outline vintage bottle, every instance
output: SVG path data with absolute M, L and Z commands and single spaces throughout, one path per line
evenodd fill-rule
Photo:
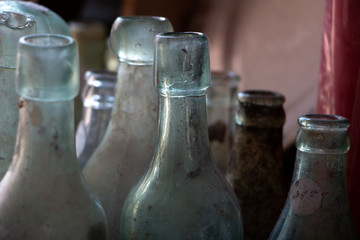
M 225 175 L 227 168 L 228 168 L 235 130 L 235 123 L 234 118 L 236 103 L 236 94 L 238 90 L 238 86 L 240 79 L 238 75 L 231 71 L 211 71 L 211 77 L 210 86 L 208 90 L 206 103 L 207 105 L 207 115 L 210 145 L 215 160 L 221 172 Z
M 280 214 L 287 195 L 287 189 L 286 182 L 284 178 L 284 165 L 282 139 L 283 133 L 282 128 L 285 121 L 285 113 L 283 108 L 284 98 L 282 94 L 275 92 L 263 90 L 250 90 L 238 92 L 238 105 L 235 118 L 236 124 L 236 128 L 233 148 L 230 165 L 226 176 L 234 191 L 237 196 L 242 209 L 245 239 L 267 239 Z
M 83 90 L 82 95 L 83 105 L 82 118 L 78 126 L 76 133 L 76 149 L 80 166 L 82 169 L 100 143 L 104 136 L 111 116 L 112 108 L 114 104 L 114 98 L 116 82 L 116 73 L 105 71 L 86 71 L 85 76 L 86 84 Z
M 70 240 L 107 239 L 107 231 L 105 214 L 96 197 L 91 191 L 83 178 L 77 162 L 74 141 L 73 100 L 79 89 L 77 48 L 74 40 L 69 36 L 50 34 L 52 35 L 30 35 L 20 38 L 17 59 L 16 90 L 21 97 L 19 104 L 19 121 L 15 152 L 10 166 L 0 184 L 0 240 L 15 240 L 24 239 L 31 240 Z
M 25 35 L 37 33 L 54 33 L 70 35 L 69 27 L 60 17 L 50 10 L 40 5 L 31 2 L 17 1 L 0 1 L 0 80 L 1 78 L 0 94 L 2 98 L 0 105 L 0 179 L 3 177 L 11 161 L 15 145 L 17 124 L 18 124 L 18 112 L 17 105 L 19 98 L 15 90 L 15 76 L 16 54 L 17 44 L 20 37 Z
M 112 48 L 120 60 L 113 112 L 108 128 L 103 140 L 85 166 L 83 172 L 87 181 L 98 195 L 107 215 L 109 227 L 110 239 L 119 239 L 121 209 L 124 201 L 131 188 L 146 170 L 154 143 L 155 139 L 156 122 L 157 94 L 152 84 L 154 46 L 154 37 L 158 32 L 172 31 L 172 26 L 166 18 L 158 17 L 142 17 L 130 16 L 128 17 L 119 17 L 114 23 L 111 31 L 110 40 Z
M 279 219 L 271 234 L 270 239 L 290 239 L 294 240 L 323 239 L 329 240 L 352 239 L 359 239 L 352 218 L 348 202 L 346 182 L 346 154 L 350 146 L 347 131 L 349 126 L 349 122 L 346 118 L 336 115 L 314 114 L 312 115 L 304 115 L 298 119 L 299 129 L 296 138 L 297 153 L 292 182 L 286 203 Z
M 208 40 L 203 33 L 166 33 L 158 34 L 155 39 L 155 58 L 154 69 L 155 85 L 159 93 L 159 104 L 157 138 L 149 168 L 132 190 L 125 201 L 121 218 L 121 239 L 125 240 L 132 239 L 205 239 L 209 240 L 234 239 L 242 239 L 242 225 L 240 208 L 236 197 L 215 163 L 210 150 L 206 112 L 206 92 L 209 85 L 210 72 L 209 65 Z

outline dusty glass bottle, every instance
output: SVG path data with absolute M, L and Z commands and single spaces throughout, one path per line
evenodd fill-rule
M 111 239 L 119 239 L 121 209 L 124 201 L 131 188 L 138 180 L 146 169 L 155 140 L 157 95 L 152 83 L 154 47 L 153 48 L 155 34 L 161 32 L 172 31 L 172 26 L 166 18 L 158 17 L 140 17 L 130 16 L 128 17 L 120 17 L 114 22 L 111 32 L 110 40 L 112 48 L 120 60 L 113 112 L 105 137 L 85 166 L 83 172 L 87 181 L 98 195 L 107 215 Z
M 15 74 L 16 54 L 17 44 L 20 37 L 25 35 L 37 33 L 54 33 L 70 35 L 69 29 L 66 23 L 56 14 L 50 10 L 40 5 L 31 2 L 17 1 L 0 1 L 0 80 L 1 78 L 0 93 L 2 99 L 0 103 L 0 179 L 3 177 L 11 161 L 14 149 L 16 137 L 16 132 L 18 121 L 18 114 L 17 103 L 19 98 L 15 90 Z
M 351 215 L 348 202 L 346 183 L 346 154 L 350 146 L 347 131 L 350 122 L 345 118 L 337 115 L 316 114 L 312 115 L 304 115 L 297 120 L 300 126 L 296 139 L 297 154 L 292 182 L 286 203 L 279 219 L 271 234 L 270 239 L 290 239 L 294 240 L 323 239 L 331 240 L 350 239 L 359 239 Z
M 90 190 L 81 174 L 76 157 L 74 140 L 73 99 L 78 93 L 79 88 L 77 47 L 73 39 L 63 35 L 51 35 L 30 35 L 20 38 L 17 59 L 16 90 L 21 97 L 19 104 L 19 124 L 16 143 L 15 153 L 10 166 L 0 184 L 0 239 L 13 240 L 23 239 L 52 240 L 68 239 L 79 240 L 97 239 L 107 239 L 106 216 L 96 197 Z
M 82 117 L 81 121 L 79 123 L 76 134 L 76 148 L 79 162 L 81 169 L 82 169 L 100 143 L 104 136 L 110 119 L 115 97 L 114 98 L 116 82 L 116 73 L 104 71 L 87 71 L 85 74 L 86 83 L 82 93 L 83 106 Z
M 154 67 L 155 85 L 159 93 L 159 104 L 157 138 L 150 165 L 147 171 L 131 191 L 126 200 L 122 209 L 121 236 L 122 240 L 135 239 L 208 239 L 242 239 L 242 225 L 240 208 L 235 195 L 217 167 L 211 153 L 208 135 L 206 112 L 206 93 L 210 79 L 208 44 L 207 38 L 203 33 L 166 33 L 158 34 L 155 39 L 155 60 Z
M 238 86 L 240 79 L 238 75 L 231 71 L 211 71 L 211 77 L 210 86 L 208 90 L 206 103 L 207 105 L 207 115 L 210 145 L 213 154 L 219 168 L 224 175 L 228 167 L 230 158 L 230 154 L 232 147 L 235 130 L 235 126 L 234 119 L 236 103 L 236 94 L 238 90 Z
M 285 121 L 285 113 L 283 108 L 284 98 L 282 94 L 276 92 L 261 90 L 246 90 L 238 93 L 238 105 L 235 116 L 236 126 L 232 155 L 230 164 L 226 176 L 236 195 L 243 210 L 244 233 L 245 239 L 261 240 L 268 237 L 280 214 L 287 195 L 288 188 L 284 178 L 284 165 L 282 139 L 283 133 L 282 128 Z

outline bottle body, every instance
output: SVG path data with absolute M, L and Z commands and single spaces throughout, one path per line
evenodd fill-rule
M 87 186 L 78 168 L 73 141 L 64 143 L 62 140 L 74 138 L 73 127 L 73 101 L 45 103 L 22 99 L 21 103 L 19 127 L 15 155 L 7 173 L 0 184 L 1 203 L 0 208 L 0 239 L 13 240 L 26 238 L 30 240 L 34 239 L 77 239 L 106 239 L 106 233 L 105 214 L 96 197 Z M 55 111 L 52 117 L 44 117 Z M 60 116 L 62 122 L 58 121 Z
M 349 148 L 349 142 L 346 130 L 349 127 L 348 120 L 342 117 L 331 115 L 306 115 L 299 118 L 300 129 L 299 129 L 296 140 L 297 152 L 294 172 L 289 194 L 281 215 L 269 239 L 359 239 L 352 219 L 348 201 L 346 185 L 346 153 Z
M 0 118 L 0 179 L 3 177 L 10 164 L 14 149 L 16 140 L 16 133 L 18 122 L 18 102 L 19 98 L 15 91 L 16 54 L 17 44 L 20 37 L 30 34 L 39 33 L 56 33 L 70 36 L 70 31 L 65 21 L 52 11 L 40 5 L 31 2 L 19 1 L 0 1 L 0 35 L 2 39 L 0 47 L 0 77 L 3 81 L 0 88 L 0 94 L 4 97 L 0 104 L 1 113 Z
M 72 38 L 61 35 L 30 35 L 20 38 L 17 62 L 16 89 L 22 98 L 19 103 L 20 114 L 15 153 L 11 164 L 0 184 L 0 239 L 8 240 L 29 239 L 107 239 L 107 230 L 105 214 L 97 198 L 91 191 L 82 176 L 77 164 L 74 141 L 74 112 L 73 99 L 78 92 L 78 61 L 76 44 Z
M 116 82 L 116 74 L 111 72 L 95 71 L 87 71 L 85 75 L 86 80 L 86 84 L 82 94 L 83 104 L 82 118 L 78 126 L 76 134 L 76 149 L 81 169 L 83 168 L 88 160 L 101 142 L 104 136 L 111 117 L 112 108 L 114 103 L 115 88 Z
M 240 77 L 231 71 L 217 72 L 212 71 L 210 85 L 207 95 L 207 115 L 209 127 L 209 137 L 211 146 L 211 150 L 219 168 L 224 175 L 229 164 L 230 154 L 232 148 L 235 129 L 234 119 L 236 103 L 236 95 L 240 78 Z
M 249 90 L 238 93 L 238 106 L 235 117 L 236 123 L 236 127 L 231 161 L 226 176 L 236 195 L 243 210 L 244 234 L 247 239 L 266 239 L 269 235 L 281 212 L 284 203 L 286 199 L 287 189 L 284 177 L 284 166 L 282 140 L 283 135 L 282 128 L 285 121 L 285 113 L 282 105 L 284 101 L 284 96 L 279 93 L 269 91 L 255 90 Z
M 240 239 L 242 234 L 242 225 L 239 205 L 230 187 L 216 166 L 207 142 L 202 139 L 207 138 L 207 128 L 205 108 L 205 97 L 176 98 L 160 98 L 160 112 L 166 111 L 166 115 L 160 116 L 161 125 L 159 130 L 160 134 L 151 164 L 147 172 L 133 189 L 127 198 L 122 211 L 121 232 L 121 239 L 182 239 L 186 238 L 193 239 Z M 194 121 L 188 121 L 187 116 Z
M 130 192 L 123 206 L 121 224 L 121 239 L 242 239 L 242 225 L 240 207 L 236 198 L 229 185 L 217 167 L 211 154 L 208 133 L 208 127 L 206 115 L 206 92 L 209 82 L 209 73 L 208 44 L 206 36 L 200 33 L 163 33 L 157 35 L 155 39 L 155 85 L 160 93 L 159 102 L 157 138 L 150 165 L 147 171 Z

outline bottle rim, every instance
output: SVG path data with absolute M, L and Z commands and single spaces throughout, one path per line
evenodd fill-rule
M 298 123 L 300 127 L 309 128 L 317 128 L 321 129 L 328 128 L 332 128 L 345 129 L 349 128 L 350 124 L 349 120 L 346 118 L 342 116 L 329 114 L 307 114 L 298 118 Z
M 238 92 L 238 101 L 242 103 L 247 103 L 259 105 L 276 106 L 282 106 L 285 101 L 285 99 L 284 95 L 278 92 L 266 90 L 248 90 L 244 91 Z
M 32 35 L 28 35 L 21 37 L 18 42 L 22 45 L 31 47 L 36 48 L 61 48 L 71 46 L 69 45 L 75 44 L 75 40 L 72 37 L 64 35 L 58 34 L 30 34 Z

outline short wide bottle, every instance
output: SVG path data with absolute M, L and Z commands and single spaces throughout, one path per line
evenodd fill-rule
M 155 84 L 160 95 L 159 100 L 157 139 L 149 168 L 127 197 L 122 210 L 121 225 L 121 239 L 125 240 L 136 239 L 170 239 L 175 240 L 194 239 L 201 240 L 242 239 L 242 223 L 239 205 L 235 195 L 217 167 L 210 151 L 206 115 L 206 91 L 209 85 L 209 66 L 208 43 L 206 36 L 200 33 L 163 33 L 157 35 L 155 39 L 155 57 L 154 70 Z
M 300 117 L 298 121 L 300 127 L 297 134 L 296 141 L 297 152 L 294 172 L 292 182 L 287 201 L 284 207 L 281 215 L 276 225 L 271 234 L 270 239 L 313 240 L 313 239 L 340 240 L 347 239 L 345 240 L 359 239 L 350 212 L 348 201 L 346 185 L 346 154 L 349 148 L 349 138 L 347 132 L 349 125 L 349 121 L 344 117 L 333 115 L 314 114 Z
M 74 112 L 73 99 L 78 93 L 79 85 L 77 48 L 75 42 L 72 38 L 61 35 L 31 35 L 20 38 L 17 59 L 16 89 L 21 98 L 19 104 L 19 124 L 15 151 L 12 162 L 0 185 L 0 240 L 87 240 L 91 239 L 102 240 L 107 239 L 107 230 L 105 214 L 96 197 L 90 190 L 82 176 L 77 162 L 74 141 Z

